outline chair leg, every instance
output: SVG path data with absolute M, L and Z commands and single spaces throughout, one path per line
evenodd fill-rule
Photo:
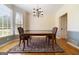
M 55 44 L 57 44 L 56 39 L 55 37 L 54 42 L 55 40 Z
M 21 40 L 20 38 L 19 45 L 20 47 L 21 41 Z
M 52 46 L 53 50 L 55 50 L 54 47 L 54 43 L 55 45 L 54 40 L 52 40 Z
M 25 48 L 25 40 L 23 40 L 23 52 Z

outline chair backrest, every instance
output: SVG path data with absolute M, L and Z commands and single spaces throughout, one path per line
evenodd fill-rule
M 56 35 L 58 28 L 59 27 L 53 27 L 53 30 L 52 31 L 54 35 Z
M 19 35 L 23 35 L 24 33 L 24 29 L 22 27 L 18 27 L 18 29 Z

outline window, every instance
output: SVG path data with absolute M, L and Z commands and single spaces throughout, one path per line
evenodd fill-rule
M 4 5 L 0 5 L 0 37 L 11 35 L 13 34 L 12 29 L 12 10 L 6 6 Z
M 15 34 L 18 34 L 18 32 L 17 28 L 19 27 L 23 27 L 23 17 L 22 13 L 18 12 L 16 12 L 16 16 L 15 23 Z

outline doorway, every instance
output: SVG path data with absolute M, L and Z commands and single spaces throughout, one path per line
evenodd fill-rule
M 59 25 L 60 31 L 60 37 L 64 39 L 67 39 L 67 13 L 61 16 L 60 17 L 60 21 L 59 19 L 60 27 Z

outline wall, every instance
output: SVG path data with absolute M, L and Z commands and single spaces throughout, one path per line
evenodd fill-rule
M 58 9 L 63 5 L 61 4 L 23 4 L 19 5 L 15 5 L 22 8 L 23 9 L 27 10 L 29 13 L 30 17 L 29 18 L 31 19 L 25 20 L 23 21 L 27 24 L 24 25 L 28 27 L 25 27 L 26 30 L 30 29 L 31 30 L 47 30 L 52 29 L 53 25 L 54 26 L 55 23 L 54 19 L 55 21 L 54 17 L 55 19 L 55 14 Z M 43 16 L 39 18 L 33 17 L 33 9 L 36 8 L 41 8 L 41 9 L 43 12 L 44 16 Z M 25 19 L 27 18 L 26 16 Z M 29 25 L 30 25 L 30 26 L 29 27 Z
M 75 5 L 64 5 L 56 14 L 56 18 L 55 16 L 56 22 L 55 20 L 56 24 L 55 25 L 59 27 L 59 17 L 66 13 L 68 14 L 68 19 L 67 17 L 68 21 L 67 24 L 68 22 L 67 26 L 68 36 L 68 41 L 69 41 L 74 44 L 78 46 L 79 46 L 79 5 L 73 4 Z M 60 36 L 59 33 L 58 36 Z
M 30 24 L 29 19 L 29 13 L 28 12 L 24 12 L 24 17 L 23 22 L 24 26 L 24 30 L 29 30 L 30 25 L 29 22 Z
M 54 16 L 49 14 L 50 15 L 48 15 L 44 13 L 44 16 L 38 18 L 33 16 L 32 14 L 30 17 L 30 22 L 29 20 L 30 24 L 30 30 L 51 30 L 54 25 L 55 21 L 54 23 Z

